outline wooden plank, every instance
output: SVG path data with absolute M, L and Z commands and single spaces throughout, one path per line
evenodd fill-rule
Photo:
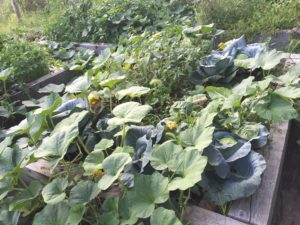
M 51 166 L 50 168 L 50 163 L 47 161 L 43 159 L 39 159 L 39 160 L 33 163 L 28 164 L 26 167 L 26 168 L 39 173 L 45 176 L 50 177 L 51 175 L 50 170 Z
M 250 223 L 251 215 L 251 196 L 247 198 L 246 198 L 236 201 L 234 201 L 230 207 L 230 209 L 228 215 L 228 216 L 232 218 L 243 222 L 248 224 Z
M 244 223 L 230 218 L 211 211 L 195 206 L 190 206 L 192 207 L 188 207 L 185 216 L 185 221 L 190 225 L 247 225 Z
M 267 159 L 267 167 L 263 177 L 261 186 L 257 192 L 252 196 L 251 209 L 251 224 L 263 225 L 267 225 L 271 223 L 273 212 L 274 207 L 276 200 L 278 188 L 279 183 L 286 149 L 289 127 L 289 122 L 282 122 L 276 124 L 272 127 L 271 134 L 271 144 L 264 150 L 265 156 Z
M 103 43 L 96 44 L 90 43 L 75 43 L 74 46 L 76 49 L 84 48 L 94 50 L 95 54 L 98 55 L 105 49 L 111 47 L 111 44 Z
M 230 217 L 247 223 L 258 225 L 267 225 L 271 223 L 274 205 L 276 201 L 277 192 L 286 148 L 288 134 L 289 128 L 289 122 L 283 122 L 281 123 L 277 123 L 272 126 L 270 133 L 270 137 L 271 141 L 262 151 L 265 158 L 267 162 L 267 167 L 262 177 L 262 182 L 260 187 L 254 195 L 248 198 L 242 199 L 243 200 L 234 201 L 230 209 L 229 214 Z
M 43 94 L 37 92 L 39 89 L 51 83 L 56 84 L 62 84 L 62 83 L 66 84 L 79 74 L 78 71 L 77 71 L 61 70 L 63 71 L 59 71 L 43 76 L 40 78 L 27 84 L 28 90 L 29 90 L 29 94 L 31 97 L 38 98 L 43 96 Z M 17 93 L 10 96 L 10 99 L 12 102 L 17 101 L 21 102 L 21 101 L 29 99 L 28 98 L 28 96 L 23 92 L 25 91 L 21 91 Z

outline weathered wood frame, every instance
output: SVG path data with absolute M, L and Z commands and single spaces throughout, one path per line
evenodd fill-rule
M 267 162 L 267 167 L 262 177 L 262 182 L 260 187 L 255 194 L 247 198 L 235 201 L 232 204 L 227 217 L 195 206 L 189 207 L 187 211 L 186 218 L 190 225 L 267 225 L 271 224 L 274 206 L 276 199 L 285 153 L 288 140 L 289 128 L 289 122 L 282 122 L 280 123 L 273 124 L 270 133 L 270 142 L 261 152 L 264 156 Z

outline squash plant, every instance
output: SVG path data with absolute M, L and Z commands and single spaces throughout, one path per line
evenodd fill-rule
M 165 117 L 154 112 L 155 120 L 151 114 L 156 105 L 147 98 L 152 95 L 152 88 L 139 80 L 132 80 L 143 68 L 137 56 L 145 55 L 138 50 L 134 53 L 129 53 L 130 48 L 119 47 L 116 51 L 108 49 L 95 59 L 92 67 L 67 85 L 48 85 L 40 90 L 45 96 L 39 99 L 24 101 L 23 104 L 32 109 L 19 124 L 2 132 L 0 147 L 0 222 L 7 224 L 16 224 L 24 217 L 31 216 L 33 225 L 72 224 L 119 224 L 130 225 L 148 223 L 152 225 L 165 224 L 183 224 L 186 207 L 196 201 L 207 200 L 222 207 L 227 202 L 253 194 L 259 186 L 262 174 L 267 165 L 259 150 L 267 144 L 269 123 L 298 118 L 300 90 L 299 83 L 299 65 L 294 66 L 285 74 L 279 76 L 269 73 L 279 62 L 282 53 L 267 50 L 257 51 L 253 58 L 235 59 L 236 55 L 230 55 L 237 74 L 226 84 L 219 80 L 216 86 L 203 82 L 203 87 L 192 88 L 180 99 L 169 98 L 168 106 L 170 110 Z M 48 161 L 50 177 L 38 180 L 31 176 L 25 168 L 30 164 L 42 159 Z M 159 64 L 155 59 L 161 53 L 157 50 L 149 59 Z M 207 30 L 194 29 L 188 32 L 203 32 Z M 168 80 L 160 79 L 161 85 L 166 85 Z M 136 69 L 135 64 L 142 67 Z

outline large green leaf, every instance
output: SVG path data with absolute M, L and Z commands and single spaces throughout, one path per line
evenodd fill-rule
M 41 183 L 37 181 L 33 181 L 28 187 L 28 188 L 19 193 L 14 196 L 9 206 L 9 210 L 23 211 L 24 206 L 25 207 L 28 207 L 28 204 L 31 204 L 32 200 L 36 199 L 40 194 L 41 190 L 42 192 L 42 187 Z
M 129 210 L 132 212 L 133 216 L 140 218 L 146 218 L 153 214 L 154 209 L 156 204 L 160 204 L 165 202 L 168 200 L 169 196 L 168 183 L 168 179 L 157 172 L 156 172 L 151 175 L 147 175 L 139 174 L 135 176 L 134 183 L 134 187 L 128 193 L 127 197 L 127 201 L 129 206 Z
M 287 87 L 282 87 L 275 90 L 274 93 L 280 95 L 280 96 L 293 99 L 300 98 L 300 88 L 298 88 L 289 86 Z
M 235 93 L 237 95 L 245 96 L 250 94 L 254 91 L 253 90 L 251 86 L 252 82 L 253 82 L 254 78 L 253 76 L 249 76 L 249 77 L 243 80 L 237 85 L 232 89 L 233 93 Z
M 205 89 L 207 93 L 211 99 L 220 99 L 218 98 L 224 99 L 228 97 L 232 94 L 232 91 L 230 89 L 223 87 L 219 87 L 209 86 L 205 88 Z
M 123 75 L 123 76 L 112 77 L 102 81 L 100 83 L 101 86 L 106 87 L 112 88 L 117 84 L 124 80 L 127 77 Z
M 109 48 L 107 48 L 103 50 L 99 56 L 94 59 L 93 64 L 94 65 L 93 69 L 98 69 L 102 67 L 107 61 L 110 57 L 111 56 L 111 52 Z
M 11 74 L 12 74 L 13 70 L 13 68 L 8 68 L 6 69 L 1 71 L 0 74 L 0 80 L 2 81 L 6 81 Z
M 178 168 L 183 157 L 184 157 L 184 153 L 183 148 L 179 145 L 174 144 L 172 141 L 167 141 L 162 144 L 155 147 L 153 151 L 152 156 L 150 159 L 151 163 L 151 166 L 157 170 L 163 170 L 168 169 L 171 171 L 175 172 Z
M 69 225 L 78 225 L 81 221 L 86 211 L 86 207 L 83 205 L 76 205 L 72 207 L 71 208 L 69 212 L 69 214 L 66 224 Z
M 94 150 L 95 151 L 102 151 L 107 149 L 113 146 L 114 142 L 113 140 L 106 139 L 102 139 L 99 143 L 95 145 Z
M 19 169 L 25 166 L 27 161 L 28 161 L 27 157 L 29 154 L 28 150 L 24 149 L 21 149 L 15 146 L 12 148 L 8 148 L 10 147 L 5 148 L 0 156 L 0 180 L 1 180 L 8 176 L 16 171 L 17 171 L 21 170 Z
M 293 84 L 298 84 L 300 79 L 300 63 L 297 64 L 291 67 L 287 73 L 278 77 L 278 82 L 287 86 Z
M 78 123 L 83 120 L 88 113 L 86 110 L 81 112 L 73 113 L 72 115 L 58 123 L 52 132 L 50 136 L 45 138 L 39 148 L 35 152 L 34 154 L 36 158 L 50 157 L 54 157 L 55 159 L 52 166 L 51 170 L 53 170 L 61 159 L 63 158 L 67 151 L 69 146 L 73 141 L 79 134 Z
M 17 225 L 18 223 L 19 218 L 21 213 L 20 212 L 10 211 L 9 212 L 8 205 L 2 205 L 0 208 L 0 225 Z
M 91 83 L 91 78 L 89 76 L 85 75 L 84 75 L 82 76 L 81 76 L 76 79 L 71 83 L 66 86 L 65 91 L 65 92 L 70 93 L 80 93 L 86 90 L 90 87 Z
M 64 225 L 68 224 L 66 223 L 68 219 L 69 215 L 69 207 L 66 202 L 61 202 L 61 203 L 53 205 L 46 205 L 41 211 L 36 214 L 35 215 L 33 223 L 33 225 Z
M 206 114 L 206 113 L 199 117 L 196 121 L 196 122 L 194 126 L 187 129 L 180 133 L 180 135 L 183 146 L 187 147 L 190 146 L 194 146 L 200 151 L 201 151 L 205 148 L 211 143 L 214 130 L 214 127 L 209 126 L 212 122 L 212 120 L 216 114 L 214 113 L 209 114 L 211 113 Z M 208 121 L 207 118 L 211 118 Z
M 152 225 L 182 225 L 182 224 L 178 218 L 176 216 L 175 212 L 171 210 L 166 209 L 161 207 L 155 209 L 152 215 L 151 214 L 150 223 Z
M 147 115 L 152 108 L 151 106 L 147 105 L 141 105 L 140 103 L 134 102 L 128 102 L 119 105 L 114 108 L 112 112 L 115 116 L 114 118 L 108 120 L 108 124 L 114 126 L 122 125 L 126 123 L 140 123 L 143 118 Z
M 112 184 L 119 176 L 127 164 L 131 162 L 132 160 L 129 154 L 127 153 L 115 153 L 103 160 L 102 166 L 105 173 L 105 174 L 100 180 L 98 184 L 98 185 L 101 190 L 105 190 L 109 188 Z
M 101 190 L 98 188 L 97 184 L 92 181 L 88 181 L 81 181 L 75 186 L 71 189 L 69 198 L 69 202 L 71 206 L 78 205 L 86 204 L 93 199 L 99 194 Z
M 102 169 L 102 163 L 105 157 L 103 151 L 101 150 L 97 150 L 99 151 L 94 151 L 89 154 L 86 158 L 83 164 L 83 167 L 85 171 L 84 175 L 91 175 L 95 172 L 101 169 Z
M 48 115 L 52 113 L 61 103 L 62 101 L 60 96 L 56 93 L 51 93 L 51 94 L 44 98 L 42 102 L 37 106 L 41 107 L 34 112 L 36 114 Z
M 175 173 L 177 176 L 170 182 L 169 187 L 168 187 L 170 191 L 173 191 L 178 189 L 182 190 L 186 190 L 189 188 L 193 187 L 196 183 L 200 181 L 202 177 L 202 174 L 206 166 L 207 162 L 207 157 L 203 156 L 201 156 L 197 149 L 193 150 L 185 150 L 183 155 L 182 157 L 178 162 L 178 168 L 177 168 Z
M 1 200 L 7 196 L 7 195 L 11 189 L 13 185 L 13 178 L 9 177 L 7 178 L 6 178 L 0 181 L 0 200 Z
M 124 98 L 125 96 L 129 96 L 130 98 L 141 97 L 143 95 L 147 94 L 150 90 L 150 88 L 138 86 L 132 86 L 128 88 L 123 90 L 118 91 L 116 94 L 117 99 L 120 100 Z
M 42 191 L 42 195 L 45 203 L 50 204 L 56 204 L 64 200 L 66 196 L 65 189 L 67 188 L 68 184 L 68 179 L 66 178 L 57 178 L 55 179 L 44 187 Z
M 298 115 L 297 111 L 293 108 L 293 104 L 288 100 L 284 99 L 276 94 L 272 94 L 271 96 L 268 96 L 259 101 L 255 106 L 255 110 L 258 116 L 262 117 L 261 118 L 275 122 L 283 121 L 293 119 L 297 117 Z
M 274 49 L 270 51 L 265 51 L 261 52 L 254 57 L 255 58 L 240 59 L 236 59 L 234 63 L 236 64 L 234 65 L 240 67 L 244 68 L 249 69 L 255 70 L 253 69 L 261 68 L 264 70 L 268 70 L 272 69 L 279 64 L 281 60 L 288 57 L 289 55 L 290 54 L 279 52 Z

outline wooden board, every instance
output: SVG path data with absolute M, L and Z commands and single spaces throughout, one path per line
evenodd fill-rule
M 268 225 L 271 223 L 274 206 L 276 201 L 278 186 L 280 179 L 281 174 L 282 166 L 284 159 L 286 147 L 289 128 L 289 122 L 283 122 L 281 123 L 277 123 L 272 126 L 270 137 L 271 141 L 267 146 L 262 152 L 267 162 L 267 167 L 262 177 L 262 182 L 260 187 L 255 194 L 248 198 L 233 202 L 229 212 L 229 217 L 237 220 L 242 221 L 248 224 L 259 225 Z
M 112 45 L 105 43 L 94 44 L 92 43 L 75 43 L 74 45 L 76 49 L 84 48 L 94 50 L 95 54 L 98 55 L 105 49 L 110 47 Z
M 56 84 L 66 84 L 79 74 L 78 71 L 62 70 L 43 76 L 36 80 L 31 82 L 26 85 L 29 92 L 29 95 L 34 98 L 38 98 L 43 96 L 43 94 L 37 92 L 39 89 L 51 83 Z M 10 96 L 10 99 L 12 102 L 17 101 L 21 102 L 21 101 L 29 99 L 28 98 L 28 96 L 23 92 L 25 91 L 21 91 L 17 93 Z
M 224 216 L 211 211 L 194 206 L 192 206 L 187 209 L 185 217 L 185 221 L 190 225 L 247 225 L 244 223 Z

